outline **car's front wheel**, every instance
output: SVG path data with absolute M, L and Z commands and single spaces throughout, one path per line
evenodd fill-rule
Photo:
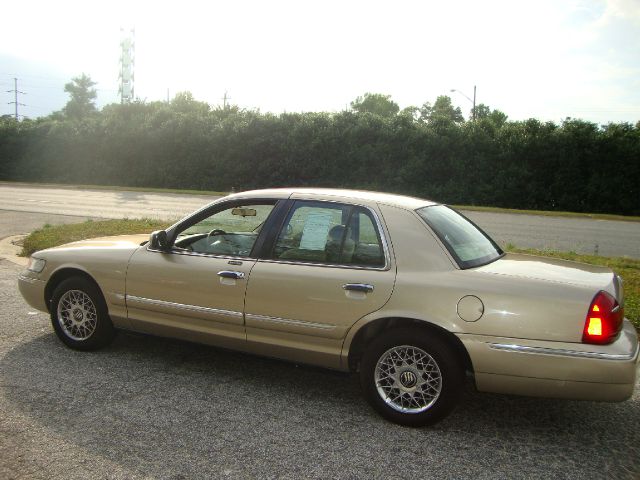
M 59 339 L 69 347 L 80 350 L 93 350 L 103 347 L 112 341 L 116 333 L 108 314 L 106 303 L 98 287 L 88 279 L 81 277 L 72 277 L 61 282 L 53 292 L 50 310 L 52 325 Z
M 396 423 L 409 426 L 421 426 L 433 424 L 448 415 L 458 402 L 464 387 L 464 371 L 461 361 L 451 347 L 444 341 L 428 332 L 415 329 L 397 329 L 384 332 L 367 347 L 362 359 L 360 375 L 362 389 L 369 403 L 384 417 Z

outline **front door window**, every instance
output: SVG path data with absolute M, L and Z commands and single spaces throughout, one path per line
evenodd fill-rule
M 243 257 L 249 256 L 263 225 L 273 208 L 273 204 L 248 204 L 228 208 L 217 212 L 179 232 L 175 244 L 178 248 L 197 253 L 204 254 Z

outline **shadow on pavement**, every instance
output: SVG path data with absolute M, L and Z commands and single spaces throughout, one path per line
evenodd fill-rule
M 396 426 L 379 418 L 361 397 L 355 376 L 246 355 L 168 339 L 121 334 L 110 348 L 94 353 L 76 352 L 63 347 L 51 333 L 12 348 L 0 363 L 9 402 L 25 414 L 75 444 L 138 474 L 166 478 L 218 476 L 224 474 L 246 477 L 336 477 L 425 476 L 458 478 L 471 476 L 555 478 L 560 470 L 579 477 L 593 471 L 620 478 L 638 470 L 640 410 L 637 399 L 616 405 L 479 394 L 469 387 L 459 408 L 450 417 L 432 428 L 413 429 Z

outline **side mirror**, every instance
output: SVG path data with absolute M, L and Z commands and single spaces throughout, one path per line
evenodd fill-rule
M 151 249 L 165 251 L 169 249 L 169 244 L 167 234 L 165 230 L 162 230 L 151 232 L 149 244 Z

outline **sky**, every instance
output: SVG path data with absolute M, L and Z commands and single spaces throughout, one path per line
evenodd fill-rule
M 139 1 L 129 0 L 41 1 L 23 0 L 3 4 L 3 25 L 0 31 L 0 114 L 14 114 L 13 78 L 18 78 L 20 113 L 32 118 L 63 108 L 68 98 L 63 84 L 84 72 L 97 82 L 98 107 L 119 101 L 118 86 L 121 29 L 135 28 L 135 95 L 142 100 L 157 102 L 184 90 L 213 106 L 221 104 L 225 90 L 234 105 L 263 112 L 342 111 L 358 96 L 367 92 L 389 94 L 402 108 L 434 101 L 440 95 L 449 95 L 468 117 L 475 85 L 478 102 L 505 112 L 512 121 L 530 118 L 559 122 L 570 116 L 601 124 L 640 121 L 640 0 L 398 0 L 394 1 L 326 0 Z

